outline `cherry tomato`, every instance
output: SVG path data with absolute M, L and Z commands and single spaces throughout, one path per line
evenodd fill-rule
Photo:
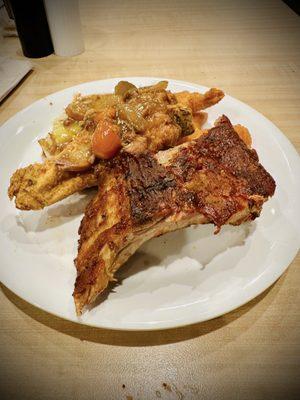
M 117 153 L 121 147 L 121 141 L 119 135 L 119 127 L 115 124 L 109 119 L 105 119 L 100 121 L 97 126 L 94 132 L 92 139 L 92 150 L 94 154 L 98 157 L 102 159 L 109 159 L 113 157 Z

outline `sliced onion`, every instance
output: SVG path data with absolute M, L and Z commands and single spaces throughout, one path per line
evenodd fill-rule
M 82 131 L 69 143 L 66 146 L 54 159 L 56 163 L 66 170 L 73 171 L 81 171 L 89 168 L 93 163 L 95 158 L 92 152 L 91 145 L 91 134 L 87 131 Z
M 140 92 L 144 92 L 159 91 L 166 90 L 168 86 L 168 81 L 159 81 L 159 82 L 153 85 L 140 88 L 139 90 Z
M 135 130 L 141 132 L 145 130 L 146 128 L 146 121 L 136 108 L 129 104 L 124 103 L 126 104 L 122 104 L 118 105 L 117 109 L 118 117 L 119 118 L 124 121 L 129 123 Z
M 136 86 L 131 83 L 127 81 L 121 81 L 116 85 L 114 90 L 116 95 L 121 95 L 119 96 L 125 97 L 128 92 L 128 91 L 132 90 L 136 90 L 137 89 Z

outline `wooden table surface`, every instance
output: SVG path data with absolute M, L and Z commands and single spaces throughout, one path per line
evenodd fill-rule
M 299 303 L 300 261 L 299 256 L 275 285 L 244 307 L 212 321 L 178 329 L 154 332 L 125 332 L 104 330 L 77 325 L 52 316 L 28 304 L 3 287 L 0 293 L 1 315 L 0 338 L 1 342 L 1 366 L 0 383 L 2 398 L 16 399 L 204 399 L 292 399 L 299 393 L 300 327 Z M 279 0 L 220 1 L 166 1 L 162 0 L 124 1 L 81 1 L 81 12 L 86 49 L 82 55 L 70 58 L 63 58 L 52 55 L 46 58 L 33 60 L 34 70 L 1 105 L 0 116 L 1 123 L 34 101 L 53 92 L 86 81 L 119 76 L 162 76 L 218 87 L 252 106 L 274 122 L 299 150 L 300 143 L 300 18 Z M 17 38 L 2 39 L 1 48 L 4 53 L 23 58 Z

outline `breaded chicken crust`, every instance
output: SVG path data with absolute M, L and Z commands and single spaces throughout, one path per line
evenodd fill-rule
M 86 188 L 96 186 L 97 182 L 96 176 L 93 169 L 82 172 L 76 172 L 64 171 L 54 162 L 49 160 L 42 163 L 38 163 L 30 165 L 24 168 L 18 169 L 13 175 L 10 181 L 10 185 L 8 193 L 10 199 L 15 198 L 16 207 L 23 210 L 38 210 L 55 203 L 67 197 L 72 194 L 80 191 Z

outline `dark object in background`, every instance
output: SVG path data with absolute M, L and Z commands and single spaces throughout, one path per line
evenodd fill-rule
M 299 0 L 283 0 L 285 4 L 287 4 L 293 11 L 299 15 L 300 15 L 300 4 Z
M 14 19 L 13 16 L 13 15 L 11 7 L 9 0 L 3 0 L 4 5 L 7 13 L 10 19 Z M 2 4 L 1 5 L 2 7 Z
M 33 58 L 38 58 L 47 56 L 53 53 L 54 51 L 49 29 L 46 15 L 43 0 L 10 0 L 10 5 L 12 10 L 23 52 L 26 57 Z

